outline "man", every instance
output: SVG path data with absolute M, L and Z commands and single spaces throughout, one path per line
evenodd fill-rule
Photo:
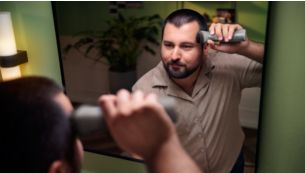
M 141 90 L 147 93 L 151 92 L 161 96 L 169 96 L 175 98 L 177 103 L 176 112 L 178 113 L 177 132 L 182 143 L 185 148 L 191 156 L 198 164 L 204 172 L 220 173 L 237 172 L 243 172 L 243 159 L 241 150 L 243 143 L 244 135 L 240 126 L 238 115 L 238 106 L 240 101 L 242 88 L 260 86 L 264 46 L 249 40 L 233 44 L 216 44 L 210 40 L 205 45 L 197 42 L 197 32 L 201 30 L 207 30 L 207 26 L 204 18 L 198 13 L 192 10 L 186 9 L 180 9 L 170 14 L 165 20 L 162 31 L 161 56 L 162 61 L 153 69 L 147 73 L 133 86 L 133 90 Z M 242 28 L 240 25 L 212 24 L 208 31 L 212 34 L 216 34 L 219 39 L 228 42 L 232 37 L 235 30 Z M 208 46 L 217 51 L 214 55 L 208 57 Z
M 1 126 L 0 127 L 0 151 L 1 157 L 0 170 L 3 172 L 10 172 L 53 173 L 62 172 L 60 173 L 80 172 L 83 153 L 81 143 L 72 129 L 70 124 L 69 117 L 73 109 L 70 101 L 63 93 L 61 88 L 52 81 L 46 78 L 40 77 L 26 77 L 10 81 L 0 83 Z M 147 165 L 148 169 L 152 172 L 167 173 L 188 172 L 199 173 L 200 170 L 183 149 L 180 144 L 174 126 L 162 107 L 158 103 L 154 95 L 149 95 L 145 96 L 140 92 L 131 94 L 124 90 L 119 92 L 117 96 L 111 95 L 105 95 L 100 98 L 100 102 L 105 114 L 106 121 L 114 138 L 122 149 L 130 153 L 142 157 Z

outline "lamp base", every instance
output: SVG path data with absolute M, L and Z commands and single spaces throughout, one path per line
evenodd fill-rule
M 18 50 L 17 53 L 17 54 L 9 56 L 0 56 L 0 66 L 3 67 L 12 67 L 28 62 L 27 52 L 26 51 L 22 51 Z

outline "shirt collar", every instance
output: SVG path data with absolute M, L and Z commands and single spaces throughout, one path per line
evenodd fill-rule
M 191 96 L 190 96 L 183 91 L 179 86 L 170 79 L 166 71 L 162 62 L 162 61 L 157 65 L 153 79 L 153 83 L 152 87 L 159 87 L 166 88 L 166 92 L 168 96 L 169 95 L 181 98 L 187 100 L 191 101 L 192 100 Z M 209 72 L 215 67 L 209 59 L 206 59 L 203 64 L 198 78 L 195 85 L 192 96 L 193 97 L 198 94 L 198 93 L 209 81 Z

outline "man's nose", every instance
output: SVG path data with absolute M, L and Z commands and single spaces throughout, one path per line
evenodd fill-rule
M 173 49 L 172 54 L 171 58 L 172 56 L 172 60 L 175 60 L 180 59 L 182 55 L 181 56 L 181 52 L 179 48 L 180 47 L 175 47 L 177 48 Z

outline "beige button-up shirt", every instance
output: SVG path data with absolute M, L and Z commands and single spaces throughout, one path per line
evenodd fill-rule
M 183 146 L 205 173 L 228 173 L 232 168 L 241 150 L 243 143 L 244 135 L 240 125 L 238 114 L 238 109 L 241 97 L 242 88 L 260 86 L 261 78 L 262 65 L 249 59 L 236 54 L 225 54 L 219 52 L 205 62 L 202 67 L 191 96 L 185 92 L 169 78 L 161 62 L 154 68 L 147 73 L 133 86 L 133 90 L 141 90 L 147 93 L 153 92 L 159 96 L 168 96 L 176 99 L 176 104 L 175 110 L 177 114 L 178 118 L 176 125 L 178 134 Z

